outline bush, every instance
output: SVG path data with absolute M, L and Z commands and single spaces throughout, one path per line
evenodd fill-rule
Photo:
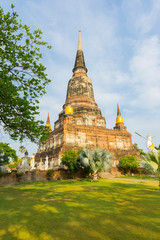
M 49 169 L 47 172 L 47 176 L 49 177 L 53 177 L 54 173 L 54 169 Z
M 63 152 L 62 159 L 61 157 L 62 163 L 63 165 L 67 166 L 71 173 L 72 174 L 78 171 L 80 167 L 78 160 L 78 157 L 81 151 L 81 150 L 78 151 L 71 149 L 70 150 Z
M 16 175 L 17 177 L 21 177 L 21 176 L 25 175 L 25 172 L 21 172 L 17 171 Z
M 90 166 L 86 167 L 82 166 L 83 171 L 89 175 L 93 173 L 93 171 Z
M 17 167 L 19 163 L 19 161 L 17 162 L 12 162 L 9 164 L 8 165 L 9 168 L 14 169 L 12 168 L 17 168 Z
M 119 163 L 119 168 L 125 172 L 123 173 L 128 173 L 130 174 L 132 172 L 138 172 L 139 168 L 139 159 L 138 161 L 137 156 L 127 156 L 123 158 L 123 157 L 120 158 Z

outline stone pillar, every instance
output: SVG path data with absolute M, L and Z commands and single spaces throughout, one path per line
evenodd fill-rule
M 42 159 L 41 157 L 39 164 L 38 169 L 43 170 L 43 164 Z
M 48 156 L 46 156 L 45 164 L 46 165 L 44 166 L 46 171 L 48 168 Z
M 31 170 L 35 169 L 35 154 L 33 154 L 31 160 L 30 164 L 31 168 Z

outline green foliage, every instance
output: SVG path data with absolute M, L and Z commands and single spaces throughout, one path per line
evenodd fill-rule
M 146 155 L 141 158 L 141 167 L 148 169 L 149 169 L 153 172 L 152 173 L 156 174 L 160 174 L 160 151 L 156 151 L 158 152 L 150 152 L 146 154 Z
M 160 143 L 158 147 L 155 147 L 156 150 L 160 150 Z
M 109 151 L 102 149 L 96 148 L 92 150 L 86 148 L 85 147 L 81 153 L 80 152 L 79 159 L 80 163 L 86 168 L 88 168 L 92 173 L 96 173 L 100 171 L 105 170 L 103 171 L 110 169 L 111 165 L 111 161 L 113 157 L 111 153 Z
M 139 167 L 139 159 L 138 161 L 137 156 L 127 156 L 123 158 L 123 157 L 120 158 L 119 163 L 119 167 L 121 170 L 122 168 L 125 173 L 129 173 L 138 171 Z
M 159 192 L 160 190 L 160 151 L 156 151 L 158 152 L 150 152 L 146 154 L 146 155 L 142 157 L 141 162 L 141 167 L 148 169 L 152 171 L 152 175 L 153 173 L 158 176 L 159 180 Z
M 5 165 L 9 163 L 11 158 L 13 162 L 17 162 L 18 160 L 18 158 L 16 154 L 16 151 L 10 147 L 8 143 L 4 143 L 0 142 L 0 166 L 3 165 Z
M 139 148 L 137 143 L 132 144 L 134 145 L 135 150 L 137 150 L 140 154 L 142 156 L 146 154 L 144 151 L 142 151 L 144 150 Z
M 85 166 L 84 168 L 84 166 L 81 162 L 80 165 L 82 167 L 83 171 L 89 175 L 92 173 L 93 173 L 93 171 L 90 166 Z
M 0 6 L 0 110 L 0 122 L 5 132 L 7 132 L 13 140 L 19 139 L 21 142 L 24 138 L 28 138 L 33 142 L 37 142 L 40 136 L 44 136 L 44 140 L 49 136 L 49 128 L 45 128 L 43 121 L 36 120 L 36 118 L 39 114 L 38 110 L 39 108 L 39 97 L 45 95 L 45 87 L 51 80 L 47 78 L 46 69 L 40 61 L 42 57 L 40 46 L 47 45 L 47 43 L 41 40 L 42 33 L 40 29 L 31 32 L 29 27 L 26 25 L 22 25 L 17 13 L 14 10 L 13 4 L 11 7 L 12 8 L 11 12 L 4 13 L 3 9 Z
M 16 174 L 17 177 L 21 177 L 21 176 L 25 175 L 25 172 L 21 171 L 17 171 Z
M 49 169 L 47 172 L 47 176 L 49 177 L 53 177 L 55 171 L 53 170 L 55 169 Z
M 146 162 L 142 162 L 140 165 L 140 169 L 139 170 L 140 174 L 148 175 L 152 175 L 150 174 L 154 175 L 155 174 L 154 171 L 154 167 L 150 164 Z
M 16 162 L 14 161 L 8 164 L 7 166 L 12 169 L 13 168 L 17 168 L 18 165 L 21 160 L 22 159 L 18 159 Z
M 78 171 L 80 166 L 78 162 L 78 157 L 81 151 L 82 150 L 78 151 L 75 150 L 71 149 L 70 149 L 70 150 L 63 152 L 62 159 L 61 157 L 62 163 L 63 165 L 67 166 L 69 170 L 70 170 L 72 174 Z
M 19 150 L 22 154 L 23 153 L 26 151 L 26 147 L 25 147 L 21 145 L 19 148 Z

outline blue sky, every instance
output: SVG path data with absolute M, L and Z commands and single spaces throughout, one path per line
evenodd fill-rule
M 96 102 L 101 110 L 104 117 L 106 118 L 107 128 L 113 128 L 116 120 L 117 103 L 119 103 L 124 122 L 127 127 L 128 131 L 132 133 L 133 143 L 138 143 L 139 147 L 146 150 L 145 141 L 135 134 L 136 131 L 145 136 L 149 133 L 153 136 L 157 136 L 153 139 L 155 145 L 160 145 L 160 126 L 159 122 L 160 116 L 160 30 L 159 26 L 160 20 L 160 0 L 136 0 L 132 1 L 124 0 L 40 0 L 15 0 L 9 1 L 0 0 L 0 6 L 6 11 L 10 11 L 10 6 L 12 2 L 23 24 L 30 26 L 32 30 L 39 28 L 43 33 L 43 39 L 53 46 L 52 50 L 43 49 L 43 62 L 47 69 L 48 76 L 52 81 L 47 88 L 47 94 L 40 99 L 40 118 L 45 121 L 49 111 L 52 128 L 65 101 L 67 86 L 69 80 L 72 76 L 72 71 L 75 59 L 78 39 L 78 30 L 81 29 L 82 33 L 82 42 L 86 65 L 88 69 L 88 75 L 92 80 L 95 97 Z M 2 133 L 0 137 L 0 141 L 9 142 L 14 148 L 18 149 L 21 143 L 12 141 Z M 24 144 L 27 148 L 30 155 L 37 150 L 37 145 L 25 140 Z

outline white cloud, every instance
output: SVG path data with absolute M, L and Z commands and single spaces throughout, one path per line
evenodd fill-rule
M 157 36 L 153 36 L 149 38 L 144 40 L 139 44 L 138 44 L 136 48 L 135 55 L 130 61 L 131 79 L 133 86 L 133 88 L 137 95 L 136 100 L 132 100 L 132 105 L 134 102 L 134 105 L 138 105 L 138 107 L 151 109 L 160 105 L 160 44 L 159 40 Z
M 156 36 L 152 36 L 151 38 L 145 39 L 139 43 L 136 45 L 138 45 L 136 48 L 135 55 L 130 62 L 130 68 L 134 77 L 134 81 L 140 81 L 146 84 L 153 84 L 158 82 L 160 75 L 160 45 L 159 38 Z
M 122 8 L 124 12 L 125 11 L 126 24 L 128 25 L 128 30 L 130 27 L 130 31 L 135 32 L 136 30 L 136 34 L 143 35 L 148 33 L 154 29 L 157 24 L 157 20 L 158 22 L 159 20 L 160 1 L 156 0 L 150 0 L 146 2 L 147 1 L 137 0 L 132 1 L 124 0 L 123 0 L 122 4 Z

